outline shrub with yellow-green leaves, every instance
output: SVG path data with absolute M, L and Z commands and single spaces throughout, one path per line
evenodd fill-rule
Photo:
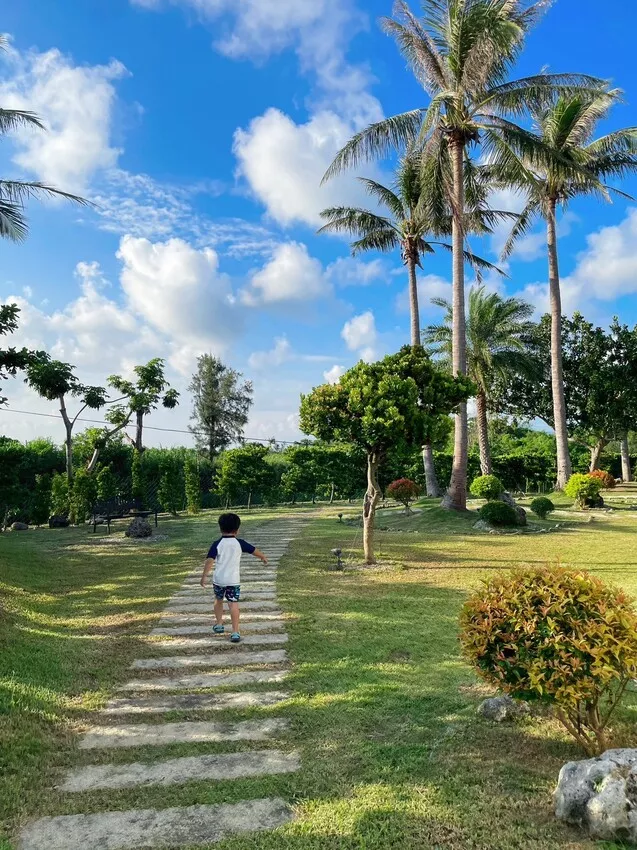
M 590 574 L 558 568 L 542 568 L 492 576 L 466 603 L 461 613 L 461 641 L 464 653 L 482 677 L 514 698 L 547 704 L 568 731 L 590 755 L 606 750 L 608 724 L 629 682 L 637 677 L 637 619 L 632 599 L 620 590 L 605 584 Z

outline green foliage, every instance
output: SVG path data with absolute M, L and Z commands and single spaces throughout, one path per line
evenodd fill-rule
M 143 458 L 143 454 L 135 449 L 133 452 L 133 456 L 131 470 L 131 491 L 133 499 L 141 504 L 144 501 L 146 489 L 145 484 L 145 474 Z
M 29 513 L 30 521 L 37 525 L 42 525 L 47 523 L 50 515 L 51 495 L 51 476 L 44 474 L 36 476 L 35 487 L 31 496 Z
M 181 466 L 177 458 L 171 455 L 167 455 L 162 458 L 160 467 L 161 471 L 161 476 L 157 493 L 159 501 L 164 510 L 174 515 L 184 506 L 184 482 L 181 471 Z
M 587 499 L 595 499 L 599 494 L 603 486 L 602 482 L 600 479 L 589 474 L 576 473 L 571 476 L 564 489 L 565 494 L 569 497 L 575 500 L 580 507 L 584 507 L 586 503 Z
M 516 698 L 547 703 L 552 706 L 561 722 L 590 755 L 600 752 L 607 747 L 605 731 L 612 714 L 627 685 L 637 676 L 637 619 L 631 599 L 623 592 L 608 586 L 589 574 L 557 568 L 545 568 L 498 575 L 486 581 L 464 606 L 461 616 L 461 639 L 464 652 L 485 679 Z
M 597 478 L 601 481 L 602 485 L 602 489 L 614 489 L 616 485 L 615 477 L 609 472 L 601 469 L 597 469 L 590 473 L 591 477 Z
M 69 517 L 72 523 L 79 525 L 83 524 L 86 520 L 96 499 L 96 483 L 95 478 L 84 469 L 78 469 L 74 476 L 69 502 L 70 508 Z
M 512 527 L 518 525 L 518 517 L 514 508 L 510 505 L 500 501 L 491 501 L 482 506 L 479 511 L 481 519 L 493 526 L 498 527 Z
M 493 475 L 481 475 L 474 479 L 470 486 L 470 492 L 475 498 L 484 499 L 490 501 L 497 500 L 504 491 L 504 487 L 500 479 Z
M 202 504 L 202 495 L 200 479 L 198 467 L 196 459 L 192 457 L 188 457 L 185 462 L 184 469 L 185 493 L 188 513 L 192 514 L 196 514 L 200 512 Z
M 554 503 L 549 498 L 543 497 L 536 497 L 531 503 L 530 507 L 532 512 L 536 514 L 539 518 L 544 519 L 555 510 Z
M 409 506 L 411 502 L 416 500 L 420 494 L 421 490 L 419 486 L 413 481 L 409 479 L 403 478 L 394 481 L 387 486 L 387 494 L 392 498 L 404 505 L 407 512 L 409 512 Z
M 118 484 L 117 479 L 109 466 L 104 466 L 99 472 L 96 477 L 96 491 L 97 499 L 101 502 L 107 502 L 116 498 L 118 494 Z
M 70 513 L 70 498 L 68 481 L 65 475 L 54 473 L 51 484 L 51 513 L 54 515 L 68 517 Z
M 13 511 L 21 506 L 24 498 L 24 492 L 20 483 L 20 470 L 24 455 L 24 448 L 19 442 L 5 438 L 0 438 L 0 524 L 9 512 Z
M 17 350 L 13 348 L 7 349 L 0 349 L 0 381 L 16 374 L 18 370 L 22 369 L 27 365 L 29 358 L 29 352 L 25 349 Z M 0 305 L 0 336 L 14 333 L 18 327 L 18 318 L 20 310 L 16 304 L 8 304 L 4 305 Z M 7 399 L 0 394 L 0 406 L 6 403 Z M 2 234 L 0 225 L 0 236 Z
M 221 458 L 219 474 L 217 481 L 218 492 L 232 502 L 242 495 L 246 496 L 248 505 L 251 504 L 253 494 L 257 493 L 264 494 L 276 483 L 276 479 L 273 467 L 265 461 L 270 448 L 257 444 L 248 444 L 244 446 L 224 452 Z

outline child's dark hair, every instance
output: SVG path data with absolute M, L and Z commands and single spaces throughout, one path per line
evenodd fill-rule
M 224 513 L 219 518 L 218 522 L 221 533 L 230 534 L 239 530 L 241 523 L 240 517 L 234 513 Z

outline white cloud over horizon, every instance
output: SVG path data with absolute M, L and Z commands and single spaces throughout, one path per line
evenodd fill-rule
M 322 264 L 310 255 L 306 245 L 296 242 L 280 243 L 274 250 L 270 259 L 265 265 L 250 276 L 249 287 L 242 290 L 240 296 L 243 303 L 249 306 L 271 305 L 309 301 L 331 295 L 332 289 L 325 275 Z

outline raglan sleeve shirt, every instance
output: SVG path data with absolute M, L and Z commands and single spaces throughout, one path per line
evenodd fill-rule
M 240 563 L 242 553 L 252 554 L 256 551 L 253 545 L 242 539 L 230 536 L 217 539 L 211 546 L 206 558 L 214 560 L 215 564 L 212 581 L 214 585 L 223 587 L 240 585 Z

